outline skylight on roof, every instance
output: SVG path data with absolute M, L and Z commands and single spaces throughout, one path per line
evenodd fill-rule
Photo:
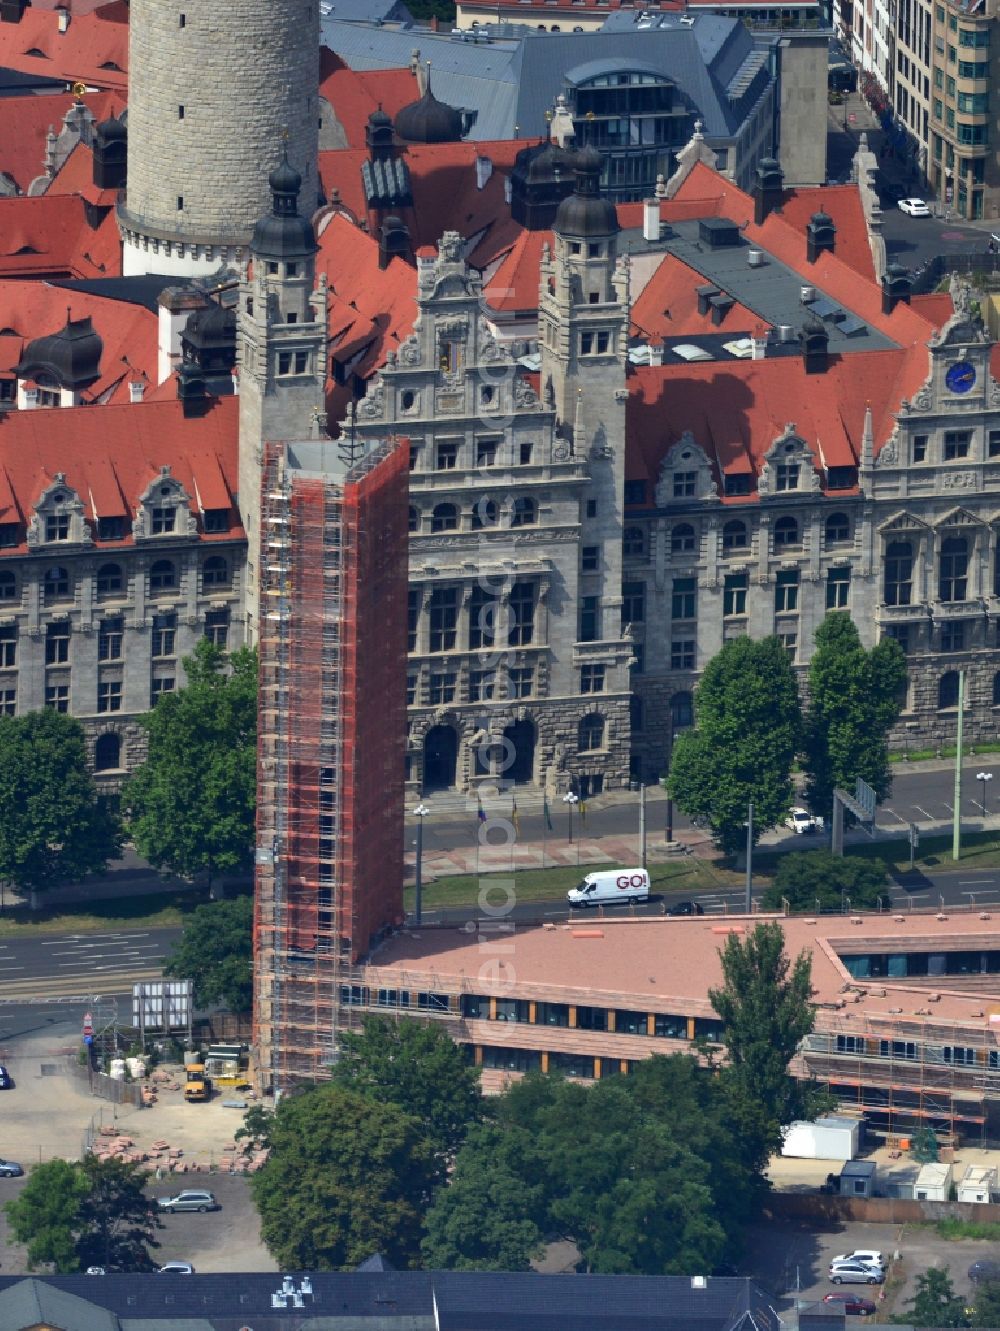
M 723 349 L 735 358 L 751 358 L 753 353 L 753 340 L 747 337 L 737 338 L 723 344 Z
M 669 347 L 671 352 L 686 361 L 707 361 L 713 359 L 712 353 L 695 344 L 683 343 Z

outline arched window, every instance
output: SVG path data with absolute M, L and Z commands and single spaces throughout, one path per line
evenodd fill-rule
M 892 541 L 886 547 L 884 574 L 884 603 L 890 606 L 911 604 L 913 581 L 913 547 L 909 541 Z
M 95 771 L 100 772 L 119 769 L 121 765 L 120 759 L 121 753 L 121 743 L 120 736 L 114 733 L 105 733 L 98 737 L 95 747 Z
M 124 582 L 122 567 L 116 563 L 107 563 L 99 566 L 96 576 L 96 592 L 99 597 L 107 597 L 119 595 L 123 592 Z
M 9 571 L 0 572 L 0 601 L 11 601 L 16 599 L 17 589 L 16 580 L 14 574 Z
M 515 499 L 512 507 L 510 525 L 514 527 L 535 525 L 537 521 L 537 506 L 535 500 L 529 497 L 520 497 Z
M 997 672 L 993 678 L 993 706 L 1000 706 L 1000 672 Z
M 70 582 L 67 569 L 61 565 L 47 570 L 44 576 L 44 601 L 48 603 L 69 597 Z
M 723 525 L 722 540 L 723 553 L 728 554 L 738 550 L 745 550 L 749 544 L 746 524 L 738 520 L 731 520 Z
M 645 539 L 642 527 L 626 527 L 623 534 L 623 556 L 628 557 L 642 557 L 645 552 Z
M 496 527 L 498 519 L 498 508 L 495 501 L 481 496 L 472 507 L 472 527 L 475 531 L 486 527 Z
M 959 673 L 955 671 L 949 671 L 940 677 L 938 688 L 938 710 L 956 708 L 958 704 L 959 684 Z
M 843 544 L 850 540 L 851 530 L 849 517 L 844 513 L 838 511 L 827 518 L 825 526 L 825 540 L 827 545 Z
M 432 514 L 431 532 L 436 533 L 458 530 L 458 509 L 454 504 L 442 503 L 435 507 Z
M 408 529 L 410 533 L 415 532 L 419 530 L 420 517 L 418 508 L 411 505 L 408 510 Z
M 799 542 L 799 529 L 798 522 L 794 517 L 786 516 L 777 519 L 774 528 L 774 548 L 785 548 L 797 546 Z
M 672 529 L 671 536 L 671 553 L 686 553 L 693 552 L 695 548 L 695 530 L 690 524 L 679 524 Z
M 176 589 L 177 583 L 176 567 L 171 560 L 157 560 L 152 565 L 150 571 L 150 592 L 158 592 Z
M 578 734 L 578 752 L 588 752 L 603 749 L 605 741 L 605 719 L 598 713 L 589 713 L 580 720 Z
M 208 556 L 203 565 L 203 585 L 207 588 L 212 587 L 221 588 L 228 587 L 231 582 L 228 561 L 222 556 Z
M 967 597 L 969 550 L 968 540 L 960 535 L 943 538 L 941 543 L 939 589 L 940 600 L 944 602 L 964 601 Z

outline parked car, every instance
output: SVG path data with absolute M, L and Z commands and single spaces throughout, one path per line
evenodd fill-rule
M 190 1263 L 182 1261 L 175 1260 L 166 1263 L 158 1269 L 158 1273 L 194 1275 L 195 1269 Z
M 831 1266 L 844 1262 L 861 1262 L 877 1266 L 884 1269 L 886 1264 L 882 1252 L 878 1250 L 864 1249 L 856 1249 L 849 1253 L 835 1257 L 831 1261 Z
M 678 917 L 682 916 L 699 916 L 704 914 L 704 909 L 699 903 L 688 900 L 684 900 L 673 904 L 667 910 L 666 915 Z
M 106 1274 L 106 1268 L 102 1266 L 89 1266 L 86 1270 L 85 1274 L 92 1276 L 102 1276 Z
M 876 1313 L 876 1305 L 872 1300 L 845 1292 L 833 1292 L 824 1296 L 823 1302 L 834 1306 L 840 1309 L 847 1315 L 854 1315 L 867 1316 Z
M 870 1263 L 854 1262 L 831 1263 L 829 1270 L 829 1277 L 833 1284 L 850 1283 L 880 1284 L 884 1282 L 885 1276 L 883 1269 Z
M 931 215 L 930 210 L 926 202 L 918 198 L 909 197 L 898 200 L 898 208 L 906 214 L 913 217 L 927 218 Z
M 811 834 L 816 832 L 818 828 L 822 827 L 822 819 L 811 814 L 807 809 L 800 807 L 792 807 L 784 825 L 797 834 Z
M 988 1281 L 1000 1281 L 1000 1261 L 987 1259 L 981 1259 L 973 1263 L 968 1269 L 968 1277 L 973 1284 Z
M 4 1065 L 0 1064 L 0 1090 L 11 1089 L 14 1087 L 14 1082 L 7 1069 Z
M 182 1191 L 172 1197 L 161 1197 L 157 1199 L 157 1204 L 160 1210 L 173 1212 L 188 1211 L 208 1212 L 220 1209 L 219 1205 L 211 1191 L 195 1189 Z
M 0 1158 L 0 1177 L 18 1177 L 22 1176 L 24 1172 L 22 1166 L 18 1163 Z

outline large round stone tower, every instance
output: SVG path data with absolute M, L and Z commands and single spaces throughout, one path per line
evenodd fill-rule
M 307 216 L 317 203 L 319 0 L 131 0 L 127 188 L 119 212 L 126 275 L 151 272 L 192 276 L 213 272 L 248 243 L 257 220 L 271 208 L 267 177 L 284 152 L 303 179 L 301 198 Z

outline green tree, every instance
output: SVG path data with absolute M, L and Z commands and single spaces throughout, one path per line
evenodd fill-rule
M 739 853 L 744 847 L 748 803 L 753 800 L 755 838 L 785 817 L 792 799 L 791 766 L 800 741 L 801 717 L 796 682 L 789 659 L 776 637 L 756 641 L 745 637 L 726 644 L 707 666 L 696 693 L 696 728 L 682 733 L 674 743 L 668 786 L 679 807 L 690 816 L 705 819 L 727 853 Z
M 970 1326 L 970 1321 L 966 1314 L 963 1299 L 956 1295 L 947 1267 L 932 1267 L 916 1276 L 916 1294 L 906 1305 L 912 1310 L 906 1319 L 915 1326 L 941 1328 L 960 1328 Z
M 154 1233 L 159 1222 L 142 1190 L 147 1176 L 138 1167 L 115 1160 L 102 1161 L 88 1155 L 81 1163 L 54 1159 L 34 1168 L 22 1193 L 4 1207 L 15 1239 L 27 1245 L 29 1269 L 47 1263 L 58 1274 L 72 1273 L 93 1264 L 112 1270 L 139 1271 L 152 1269 L 148 1248 L 157 1246 Z
M 379 1251 L 399 1268 L 418 1265 L 423 1218 L 442 1175 L 432 1141 L 419 1121 L 391 1103 L 383 1103 L 340 1086 L 325 1083 L 282 1099 L 261 1126 L 271 1151 L 266 1164 L 252 1179 L 252 1193 L 261 1218 L 261 1235 L 282 1269 L 349 1270 Z
M 849 903 L 851 909 L 877 908 L 880 902 L 886 904 L 889 898 L 886 889 L 887 872 L 883 862 L 855 856 L 838 856 L 824 850 L 803 852 L 789 852 L 780 857 L 774 878 L 761 896 L 761 906 L 767 910 L 781 910 L 786 900 L 791 912 L 840 911 Z
M 729 1061 L 720 1075 L 735 1101 L 747 1101 L 749 1114 L 757 1119 L 760 1131 L 756 1139 L 759 1169 L 763 1169 L 768 1156 L 780 1145 L 782 1127 L 797 1119 L 812 1118 L 831 1104 L 829 1094 L 814 1084 L 791 1077 L 787 1068 L 802 1039 L 814 1028 L 815 1010 L 811 1000 L 811 958 L 803 951 L 791 965 L 784 949 L 784 934 L 778 923 L 759 923 L 745 939 L 731 933 L 720 953 L 724 980 L 721 988 L 709 990 L 708 997 L 721 1022 Z
M 148 734 L 148 757 L 124 787 L 123 802 L 136 848 L 153 864 L 187 877 L 206 872 L 210 882 L 217 873 L 237 870 L 250 865 L 254 831 L 256 778 L 256 654 L 244 648 L 228 657 L 203 638 L 192 655 L 183 659 L 188 683 L 181 691 L 161 695 L 155 707 L 141 721 Z
M 409 1019 L 395 1020 L 381 1015 L 366 1015 L 361 1031 L 342 1031 L 338 1037 L 339 1056 L 332 1075 L 335 1082 L 380 1101 L 388 1100 L 419 1120 L 442 1154 L 452 1156 L 461 1144 L 469 1128 L 481 1116 L 482 1106 L 478 1070 L 467 1062 L 460 1048 L 441 1027 Z
M 872 787 L 881 801 L 892 787 L 888 751 L 888 734 L 902 710 L 907 676 L 905 656 L 897 642 L 886 638 L 869 651 L 863 647 L 855 624 L 847 614 L 836 612 L 827 615 L 815 635 L 816 648 L 809 666 L 809 706 L 804 729 L 804 765 L 807 775 L 807 794 L 812 808 L 830 817 L 835 786 L 853 791 L 857 777 Z
M 453 26 L 456 20 L 456 6 L 453 0 L 407 0 L 407 7 L 414 19 L 423 20 L 437 18 L 440 22 L 447 23 Z
M 47 709 L 18 716 L 0 718 L 0 876 L 23 889 L 38 890 L 105 870 L 108 861 L 120 852 L 121 838 L 118 822 L 99 798 L 87 767 L 86 741 L 80 723 L 68 715 Z
M 233 1012 L 248 1012 L 252 1005 L 252 953 L 253 897 L 244 895 L 198 906 L 186 920 L 181 938 L 175 943 L 163 968 L 165 975 L 178 979 L 192 979 L 195 1006 L 203 1010 L 221 1002 Z
M 972 1326 L 986 1328 L 1000 1328 L 1000 1281 L 985 1281 L 977 1285 L 972 1296 L 973 1304 L 973 1312 L 970 1321 Z
M 532 1259 L 540 1254 L 543 1246 L 544 1194 L 540 1181 L 525 1179 L 525 1162 L 532 1154 L 532 1142 L 523 1129 L 483 1125 L 472 1128 L 459 1152 L 447 1186 L 440 1189 L 426 1216 L 427 1233 L 422 1246 L 424 1265 L 437 1269 L 528 1270 Z

